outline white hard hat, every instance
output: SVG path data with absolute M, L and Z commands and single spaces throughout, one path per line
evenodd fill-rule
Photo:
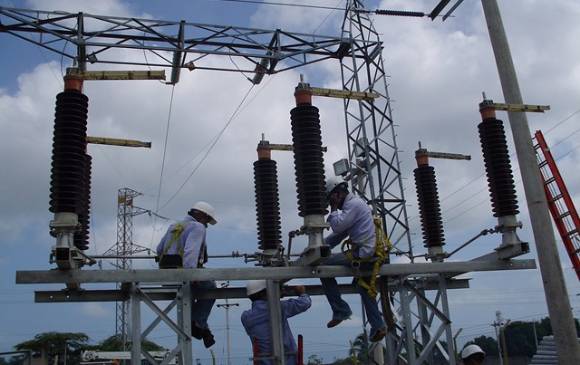
M 211 218 L 210 224 L 214 225 L 217 223 L 215 209 L 209 203 L 201 201 L 199 201 L 194 204 L 192 208 L 193 210 L 197 210 L 205 214 Z
M 475 354 L 481 353 L 481 354 L 485 355 L 485 353 L 479 346 L 474 344 L 469 344 L 471 345 L 468 345 L 463 349 L 461 353 L 461 357 L 462 359 L 466 359 L 471 356 Z
M 266 280 L 249 280 L 247 283 L 246 287 L 247 295 L 249 296 L 258 293 L 263 290 L 267 288 Z
M 328 195 L 337 187 L 342 184 L 346 184 L 346 182 L 342 179 L 338 177 L 334 176 L 327 179 L 325 189 L 326 195 Z

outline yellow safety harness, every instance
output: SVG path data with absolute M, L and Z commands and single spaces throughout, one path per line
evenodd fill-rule
M 357 284 L 361 287 L 367 290 L 368 294 L 372 297 L 376 297 L 377 293 L 376 282 L 380 269 L 387 257 L 388 253 L 392 247 L 392 244 L 382 228 L 382 219 L 378 216 L 373 216 L 373 222 L 375 226 L 375 251 L 373 256 L 366 258 L 362 258 L 354 257 L 352 247 L 353 243 L 350 239 L 343 242 L 341 249 L 344 254 L 353 266 L 361 266 L 359 264 L 373 262 L 373 266 L 371 276 L 367 282 L 362 276 L 357 279 Z
M 185 228 L 183 224 L 179 223 L 178 223 L 173 226 L 173 228 L 171 232 L 171 238 L 169 242 L 165 246 L 160 257 L 160 263 L 163 258 L 164 254 L 165 256 L 173 246 L 180 238 Z M 179 256 L 183 259 L 184 252 L 184 248 L 182 246 L 178 251 Z

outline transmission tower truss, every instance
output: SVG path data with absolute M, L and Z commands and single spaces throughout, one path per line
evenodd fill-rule
M 382 42 L 361 0 L 349 0 L 346 5 L 341 35 L 336 37 L 272 30 L 171 21 L 17 9 L 0 7 L 0 31 L 48 49 L 75 62 L 79 69 L 86 70 L 87 63 L 98 63 L 171 68 L 171 84 L 178 83 L 181 69 L 230 71 L 253 74 L 252 82 L 258 84 L 264 76 L 330 59 L 339 60 L 343 90 L 378 94 L 374 100 L 344 99 L 344 113 L 352 190 L 372 205 L 374 212 L 383 219 L 383 228 L 395 247 L 395 253 L 407 255 L 411 263 L 383 265 L 379 274 L 385 282 L 397 282 L 386 289 L 397 304 L 401 319 L 387 337 L 387 363 L 392 364 L 401 359 L 408 364 L 435 363 L 435 356 L 442 356 L 450 365 L 455 363 L 447 293 L 449 278 L 461 273 L 482 270 L 507 270 L 535 268 L 533 261 L 498 260 L 493 254 L 479 261 L 457 262 L 414 263 L 396 138 L 382 53 Z M 72 271 L 17 272 L 17 283 L 71 283 L 110 282 L 126 284 L 113 293 L 45 293 L 48 298 L 60 298 L 64 301 L 85 301 L 111 299 L 126 302 L 120 311 L 125 316 L 123 333 L 127 333 L 126 318 L 130 318 L 133 356 L 132 365 L 139 362 L 140 343 L 153 327 L 141 332 L 140 304 L 145 302 L 158 316 L 157 323 L 164 321 L 176 332 L 179 344 L 170 354 L 187 361 L 191 358 L 188 331 L 188 300 L 177 303 L 179 323 L 169 323 L 165 317 L 171 308 L 158 309 L 140 288 L 139 283 L 173 282 L 180 283 L 195 280 L 231 280 L 254 279 L 285 280 L 293 278 L 356 276 L 350 268 L 318 266 L 314 271 L 309 267 L 166 270 L 128 270 L 130 263 L 121 258 L 115 271 Z M 118 211 L 118 243 L 107 252 L 124 258 L 136 253 L 132 239 L 132 217 L 142 210 L 131 205 L 138 192 L 128 189 L 118 195 L 124 197 Z M 433 275 L 438 279 L 434 294 L 425 295 L 426 281 L 425 274 L 431 275 L 429 284 L 433 290 Z M 433 18 L 448 4 L 449 0 L 441 0 L 431 14 Z M 232 61 L 216 63 L 209 56 L 227 56 Z M 178 286 L 184 298 L 190 295 L 184 287 Z M 119 49 L 127 56 L 119 60 Z M 270 304 L 274 307 L 279 300 L 271 300 Z M 284 363 L 283 356 L 276 364 Z
M 20 9 L 0 7 L 0 32 L 5 32 L 54 52 L 76 62 L 81 71 L 86 69 L 86 63 L 99 63 L 133 65 L 172 68 L 171 84 L 179 80 L 180 68 L 254 73 L 261 74 L 272 74 L 328 59 L 340 59 L 348 50 L 349 40 L 339 37 L 252 28 L 173 21 L 95 15 L 84 13 L 74 13 Z M 228 56 L 245 60 L 245 64 L 252 66 L 241 70 L 236 63 L 216 65 L 209 60 L 208 55 Z M 378 41 L 357 42 L 358 48 L 351 53 L 358 57 L 377 49 Z M 127 60 L 119 61 L 119 55 L 115 50 L 123 49 L 127 55 Z M 152 58 L 150 63 L 144 52 L 151 53 Z
M 361 0 L 351 0 L 347 5 L 342 27 L 343 38 L 350 39 L 349 55 L 340 60 L 343 90 L 374 93 L 380 96 L 372 100 L 344 99 L 344 110 L 349 158 L 352 171 L 356 171 L 352 180 L 352 189 L 372 205 L 375 212 L 382 217 L 384 229 L 398 253 L 404 253 L 413 263 L 413 251 L 408 223 L 400 164 L 385 70 L 382 55 L 382 42 L 368 13 L 357 11 L 365 7 Z M 455 365 L 449 308 L 447 301 L 447 288 L 443 281 L 438 290 L 433 302 L 413 283 L 401 277 L 401 284 L 392 296 L 397 303 L 400 319 L 395 330 L 390 330 L 386 339 L 387 363 L 398 363 L 397 359 L 402 358 L 410 364 L 432 363 L 438 353 L 450 364 Z M 370 42 L 378 44 L 374 49 L 360 47 Z M 420 336 L 415 335 L 417 327 L 421 329 Z M 362 57 L 356 54 L 358 49 L 362 53 Z M 446 345 L 441 342 L 444 336 Z
M 343 22 L 343 39 L 350 39 L 349 55 L 340 61 L 343 90 L 375 93 L 380 96 L 371 101 L 363 100 L 344 99 L 344 111 L 346 126 L 348 151 L 351 168 L 359 172 L 353 180 L 352 189 L 371 204 L 374 209 L 383 219 L 383 227 L 394 246 L 408 255 L 412 259 L 412 250 L 402 183 L 400 166 L 385 71 L 382 56 L 382 43 L 368 14 L 357 10 L 365 7 L 361 1 L 351 1 Z M 368 43 L 377 44 L 374 48 L 363 47 Z
M 130 257 L 138 253 L 149 251 L 149 249 L 133 243 L 133 217 L 146 213 L 147 210 L 134 206 L 134 199 L 142 194 L 130 188 L 122 188 L 118 190 L 117 201 L 117 242 L 105 252 L 105 255 L 115 255 L 117 258 L 113 266 L 120 270 L 128 270 L 132 268 L 132 264 Z M 127 343 L 129 330 L 129 303 L 126 301 L 118 301 L 116 305 L 116 311 L 115 332 L 120 338 L 125 348 Z M 120 283 L 117 283 L 117 288 L 120 289 Z

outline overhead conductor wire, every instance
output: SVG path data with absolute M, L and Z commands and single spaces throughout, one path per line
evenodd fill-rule
M 469 181 L 452 192 L 442 197 L 441 201 L 447 200 L 475 182 L 479 181 L 483 177 L 486 175 L 483 173 Z M 544 134 L 548 134 L 553 131 L 558 127 L 568 121 L 574 116 L 580 113 L 580 109 L 576 110 L 558 122 L 553 126 L 547 130 Z M 445 209 L 447 212 L 460 206 L 476 197 L 476 195 L 484 191 L 487 191 L 487 186 L 474 194 L 471 194 L 466 198 L 457 203 L 451 207 Z M 580 130 L 576 130 L 560 141 L 550 147 L 553 148 L 557 145 L 568 139 Z M 409 217 L 409 221 L 411 221 L 418 218 L 418 216 Z M 513 158 L 514 153 L 510 154 Z M 483 201 L 478 204 L 479 206 Z
M 153 242 L 153 238 L 156 227 L 155 228 L 159 209 L 160 199 L 162 188 L 163 177 L 164 173 L 167 150 L 169 131 L 170 131 L 170 127 L 172 111 L 174 96 L 175 84 L 172 85 L 169 107 L 167 119 L 166 126 L 162 160 L 159 181 L 157 194 L 156 201 L 156 208 L 154 214 L 152 227 L 151 242 L 151 246 Z
M 252 84 L 228 120 L 215 138 L 202 158 L 172 196 L 161 206 L 158 210 L 165 208 L 181 191 L 192 177 L 205 161 L 215 146 L 219 141 L 223 135 L 225 131 L 233 121 L 241 108 L 253 89 L 256 84 Z

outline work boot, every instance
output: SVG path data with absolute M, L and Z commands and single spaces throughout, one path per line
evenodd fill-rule
M 340 324 L 343 320 L 341 319 L 331 319 L 327 324 L 327 328 L 331 328 L 335 327 Z
M 203 328 L 199 327 L 195 321 L 192 321 L 191 324 L 191 333 L 192 337 L 196 338 L 196 339 L 200 340 L 203 338 L 204 330 Z
M 203 342 L 205 347 L 208 348 L 209 348 L 215 344 L 215 340 L 213 335 L 209 328 L 205 328 L 203 332 Z

